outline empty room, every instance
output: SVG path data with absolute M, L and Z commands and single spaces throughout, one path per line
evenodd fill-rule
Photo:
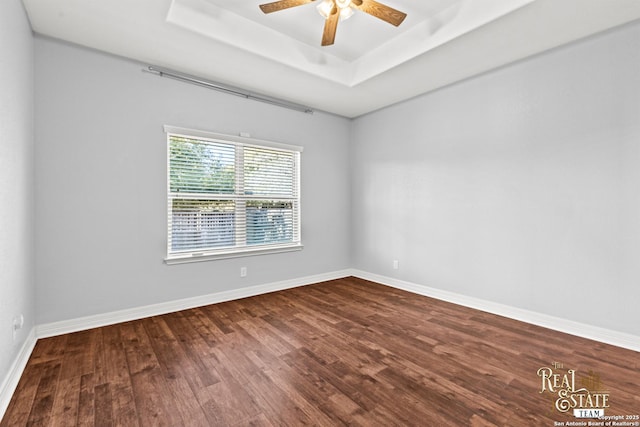
M 640 426 L 640 1 L 636 0 L 243 0 L 3 0 L 0 4 L 0 426 L 343 426 Z

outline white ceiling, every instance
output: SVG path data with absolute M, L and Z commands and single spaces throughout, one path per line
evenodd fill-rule
M 339 22 L 335 45 L 321 48 L 320 43 L 324 21 L 315 9 L 316 2 L 266 15 L 257 7 L 266 0 L 23 0 L 35 32 L 154 65 L 175 70 L 347 117 L 355 117 L 572 41 L 640 18 L 640 0 L 377 0 L 407 14 L 405 21 L 397 28 L 358 10 L 351 19 Z

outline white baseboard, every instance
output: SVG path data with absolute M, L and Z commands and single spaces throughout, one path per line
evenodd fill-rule
M 357 277 L 418 294 L 491 313 L 570 334 L 640 352 L 640 337 L 633 335 L 572 321 L 566 319 L 493 302 L 372 273 L 355 269 L 346 269 L 333 272 L 242 288 L 157 304 L 40 325 L 35 327 L 35 338 L 42 338 L 94 328 L 168 313 L 272 292 L 350 276 Z
M 226 291 L 200 296 L 122 310 L 40 325 L 36 326 L 36 338 L 43 338 L 95 328 L 114 324 L 178 311 L 222 302 L 249 297 L 272 292 L 350 276 L 352 270 L 341 270 L 332 272 L 298 278 Z
M 22 346 L 17 356 L 11 366 L 4 380 L 0 386 L 0 420 L 2 419 L 6 411 L 28 361 L 37 341 L 35 332 L 35 328 L 32 328 Z
M 31 330 L 0 388 L 0 420 L 5 412 L 38 338 L 42 338 L 104 326 L 226 301 L 234 300 L 346 277 L 353 276 L 417 294 L 434 298 L 562 332 L 640 352 L 640 337 L 633 335 L 584 324 L 544 314 L 513 307 L 380 275 L 355 269 L 347 269 L 332 272 L 227 291 L 113 312 L 39 325 Z
M 532 324 L 565 333 L 636 351 L 640 353 L 640 337 L 634 335 L 611 330 L 581 323 L 561 318 L 480 299 L 429 287 L 389 277 L 354 269 L 350 272 L 353 276 L 417 294 L 449 302 Z

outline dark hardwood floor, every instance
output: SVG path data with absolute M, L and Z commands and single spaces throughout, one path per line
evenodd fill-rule
M 576 370 L 576 386 L 609 393 L 606 415 L 640 415 L 640 353 L 598 343 L 353 278 L 347 278 L 95 329 L 39 340 L 0 426 L 43 425 L 155 426 L 340 425 L 381 426 L 407 425 L 436 426 L 553 426 L 555 422 L 577 421 L 572 412 L 562 414 L 553 406 L 559 394 L 541 390 L 544 383 L 537 370 L 546 366 L 561 374 Z

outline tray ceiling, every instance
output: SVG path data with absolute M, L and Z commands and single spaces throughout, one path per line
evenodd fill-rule
M 286 100 L 347 117 L 355 117 L 583 37 L 640 18 L 640 0 L 379 0 L 408 14 L 407 19 L 398 28 L 358 11 L 349 19 L 339 23 L 335 45 L 321 48 L 320 42 L 324 21 L 312 3 L 265 15 L 257 6 L 265 0 L 82 0 L 23 0 L 34 31 L 38 33 L 136 60 L 149 65 L 156 65 Z

